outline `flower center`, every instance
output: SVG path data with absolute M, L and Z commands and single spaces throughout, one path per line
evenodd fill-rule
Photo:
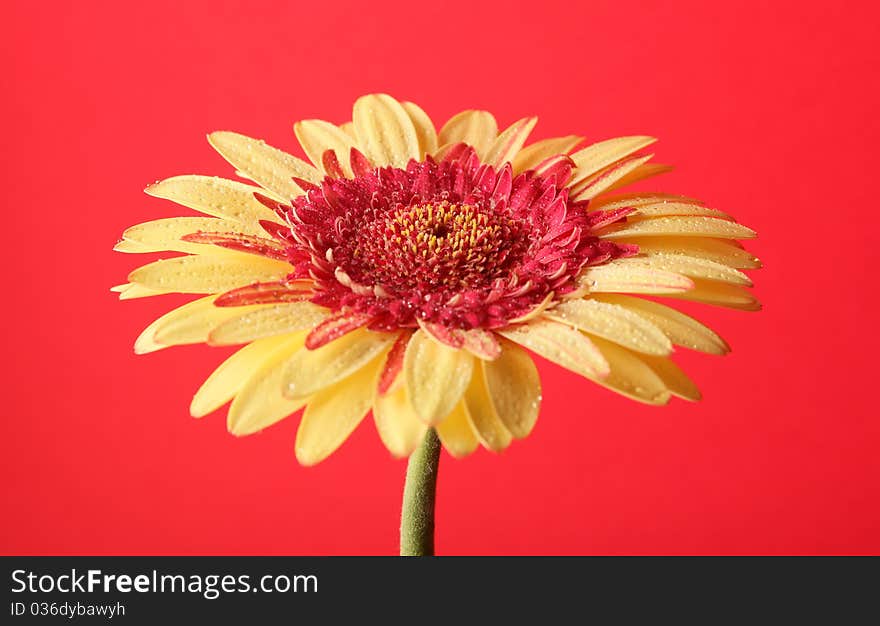
M 410 162 L 405 169 L 389 167 L 377 169 L 359 168 L 354 178 L 327 178 L 294 200 L 286 218 L 290 226 L 287 255 L 295 269 L 292 278 L 312 278 L 316 289 L 311 301 L 336 311 L 356 313 L 377 331 L 416 326 L 421 320 L 460 329 L 503 327 L 550 299 L 560 299 L 576 288 L 575 278 L 583 268 L 633 253 L 631 248 L 602 240 L 592 232 L 594 218 L 588 216 L 586 203 L 570 202 L 566 186 L 572 167 L 563 159 L 540 175 L 530 170 L 514 177 L 509 163 L 499 170 L 480 162 L 473 150 L 462 145 L 440 161 Z
M 511 252 L 521 251 L 525 246 L 516 223 L 508 216 L 489 210 L 484 206 L 437 201 L 411 205 L 400 205 L 391 212 L 363 225 L 353 240 L 334 249 L 334 258 L 351 279 L 361 284 L 379 285 L 387 292 L 412 292 L 428 293 L 450 289 L 476 289 L 490 285 L 493 280 L 506 275 L 510 269 Z

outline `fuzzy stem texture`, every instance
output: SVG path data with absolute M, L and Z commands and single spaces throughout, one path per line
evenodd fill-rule
M 440 442 L 434 429 L 429 429 L 421 445 L 409 458 L 404 489 L 400 535 L 400 556 L 434 556 L 434 517 L 437 475 L 440 453 Z

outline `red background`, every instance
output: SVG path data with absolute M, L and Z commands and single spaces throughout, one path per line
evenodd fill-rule
M 239 130 L 294 151 L 292 122 L 301 118 L 349 119 L 351 102 L 360 94 L 381 90 L 420 103 L 439 123 L 462 108 L 489 108 L 503 125 L 532 112 L 542 117 L 535 138 L 578 132 L 594 140 L 636 132 L 659 136 L 658 160 L 678 167 L 652 186 L 702 198 L 760 231 L 752 248 L 767 266 L 753 275 L 766 310 L 753 314 L 699 306 L 699 316 L 729 339 L 735 350 L 725 358 L 683 353 L 680 361 L 704 390 L 705 401 L 656 409 L 628 402 L 548 363 L 541 363 L 546 402 L 534 434 L 499 456 L 482 451 L 463 461 L 441 461 L 437 546 L 442 554 L 880 553 L 880 422 L 872 404 L 876 395 L 878 218 L 875 203 L 878 85 L 878 12 L 874 3 L 750 3 L 588 2 L 226 3 L 214 2 L 88 3 L 15 3 L 1 24 L 4 147 L 1 153 L 7 235 L 1 245 L 4 290 L 4 432 L 0 445 L 4 470 L 0 552 L 14 554 L 394 554 L 404 462 L 391 459 L 368 422 L 336 454 L 316 468 L 300 468 L 293 457 L 294 418 L 246 440 L 228 436 L 220 413 L 197 422 L 186 414 L 191 394 L 227 351 L 198 345 L 135 358 L 131 342 L 146 324 L 180 300 L 173 296 L 119 303 L 108 290 L 142 259 L 109 250 L 126 225 L 185 212 L 141 193 L 146 182 L 181 173 L 233 174 L 203 139 L 211 129 Z

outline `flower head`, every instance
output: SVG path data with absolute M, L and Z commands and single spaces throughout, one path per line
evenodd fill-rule
M 554 161 L 552 168 L 513 175 L 510 162 L 497 169 L 481 162 L 474 148 L 459 143 L 438 161 L 427 154 L 422 162 L 411 160 L 404 169 L 388 166 L 375 169 L 355 151 L 354 178 L 327 178 L 318 186 L 302 183 L 306 193 L 294 199 L 290 208 L 279 207 L 279 212 L 291 227 L 285 250 L 298 278 L 314 279 L 316 293 L 311 301 L 334 310 L 361 314 L 373 330 L 393 331 L 402 328 L 415 328 L 419 322 L 455 329 L 502 328 L 531 311 L 548 297 L 561 297 L 577 289 L 576 278 L 585 267 L 636 253 L 635 247 L 602 240 L 593 233 L 593 223 L 622 220 L 626 212 L 587 214 L 586 203 L 569 202 L 566 187 L 573 169 L 567 159 Z
M 445 447 L 455 456 L 467 455 L 481 444 L 495 451 L 528 434 L 536 422 L 541 396 L 537 370 L 525 348 L 619 393 L 649 404 L 665 404 L 673 395 L 696 401 L 700 392 L 669 357 L 676 345 L 715 354 L 727 352 L 726 343 L 700 322 L 641 295 L 682 298 L 748 310 L 759 308 L 743 270 L 760 264 L 735 241 L 755 234 L 720 212 L 688 198 L 663 194 L 614 194 L 622 186 L 664 171 L 639 152 L 655 141 L 648 137 L 622 137 L 577 149 L 581 137 L 550 138 L 523 148 L 536 119 L 521 119 L 500 134 L 490 113 L 468 110 L 451 118 L 437 134 L 429 117 L 414 104 L 372 94 L 356 101 L 352 121 L 339 127 L 316 119 L 299 122 L 294 130 L 312 165 L 254 139 L 230 132 L 212 133 L 208 141 L 253 185 L 202 176 L 180 176 L 152 184 L 146 191 L 212 216 L 162 219 L 129 228 L 115 249 L 126 252 L 176 251 L 186 254 L 138 267 L 117 290 L 123 299 L 175 292 L 209 294 L 174 310 L 150 325 L 135 343 L 139 354 L 185 343 L 245 344 L 211 375 L 194 397 L 190 412 L 201 417 L 231 400 L 227 425 L 235 435 L 256 432 L 305 407 L 297 438 L 297 459 L 309 465 L 332 453 L 372 408 L 379 434 L 393 455 L 408 456 L 429 427 L 435 427 Z

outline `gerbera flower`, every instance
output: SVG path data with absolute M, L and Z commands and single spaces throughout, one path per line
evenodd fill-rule
M 208 142 L 250 183 L 188 174 L 151 184 L 145 192 L 194 209 L 208 217 L 177 217 L 144 223 L 126 230 L 115 250 L 137 253 L 176 251 L 184 254 L 138 267 L 117 290 L 124 299 L 175 292 L 204 295 L 156 320 L 136 339 L 135 352 L 145 353 L 180 344 L 244 345 L 215 370 L 193 397 L 191 414 L 203 416 L 229 402 L 228 429 L 238 436 L 259 431 L 304 408 L 295 445 L 297 460 L 306 465 L 321 461 L 338 448 L 371 410 L 381 439 L 394 456 L 409 456 L 432 427 L 452 456 L 465 456 L 481 445 L 498 452 L 534 428 L 541 399 L 540 381 L 530 351 L 620 394 L 648 404 L 666 404 L 672 395 L 693 401 L 701 397 L 697 388 L 670 358 L 675 346 L 721 355 L 729 348 L 715 332 L 685 314 L 643 296 L 683 299 L 748 310 L 759 308 L 743 270 L 760 264 L 735 241 L 755 234 L 727 215 L 690 198 L 664 194 L 619 194 L 621 187 L 667 170 L 641 152 L 655 141 L 643 136 L 610 139 L 578 149 L 583 138 L 571 135 L 525 145 L 537 119 L 524 117 L 500 133 L 490 112 L 470 110 L 455 115 L 438 132 L 422 108 L 386 95 L 367 95 L 355 101 L 352 121 L 338 126 L 317 119 L 298 122 L 294 131 L 311 164 L 257 140 L 232 132 L 212 132 Z

